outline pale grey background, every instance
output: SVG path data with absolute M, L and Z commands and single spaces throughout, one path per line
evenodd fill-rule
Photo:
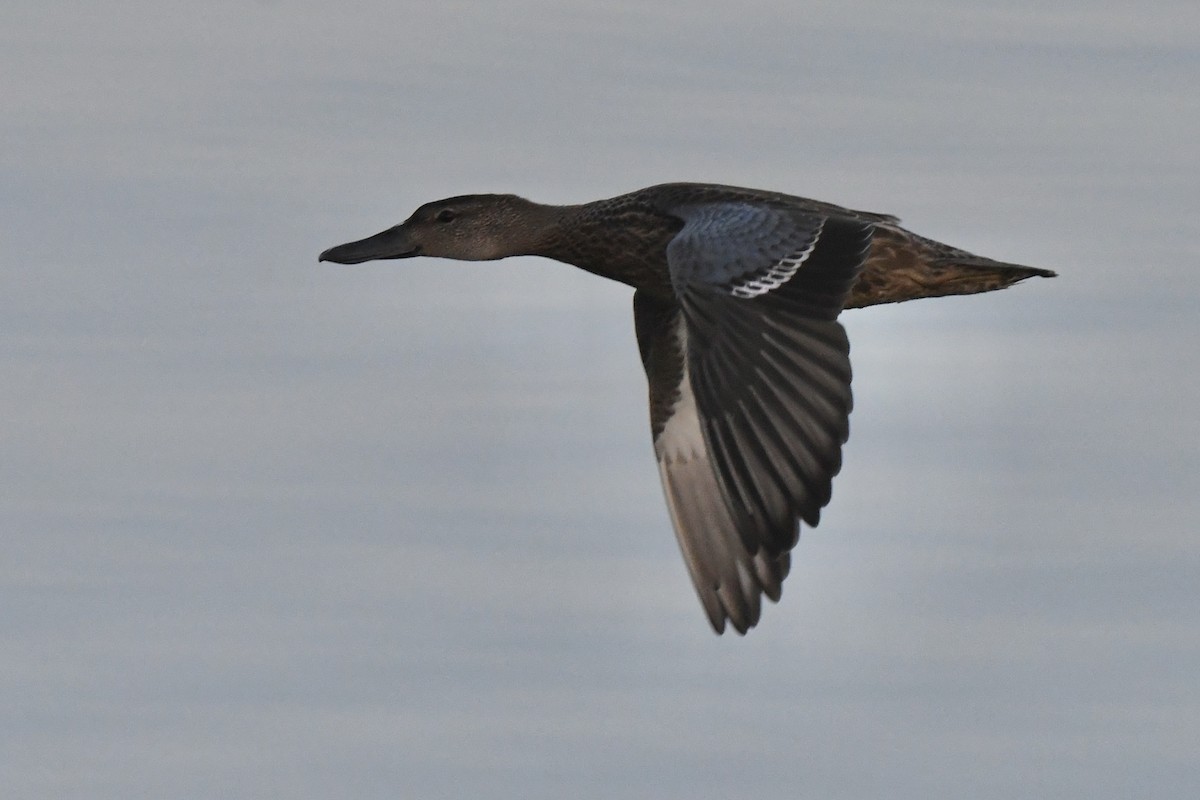
M 1200 277 L 1200 5 L 1181 2 L 462 2 L 11 2 L 0 13 L 0 360 L 0 702 L 0 787 L 11 798 L 1085 798 L 1200 797 L 1200 486 Z M 550 203 L 592 200 L 665 180 L 707 180 L 771 188 L 901 215 L 915 231 L 991 256 L 1058 269 L 1062 277 L 991 295 L 849 312 L 857 401 L 845 466 L 820 529 L 805 534 L 782 602 L 747 639 L 710 634 L 675 547 L 653 465 L 627 289 L 544 260 L 466 265 L 424 260 L 341 267 L 315 263 L 320 249 L 395 224 L 423 201 L 468 191 L 512 191 Z

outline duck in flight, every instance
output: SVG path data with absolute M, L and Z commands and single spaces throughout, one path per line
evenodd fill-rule
M 541 205 L 513 195 L 487 194 L 454 197 L 421 205 L 407 221 L 375 235 L 325 250 L 318 260 L 346 264 L 421 256 L 488 261 L 518 255 L 544 256 L 632 286 L 636 336 L 649 387 L 650 427 L 668 508 L 687 568 L 712 627 L 721 634 L 728 623 L 742 635 L 759 621 L 763 596 L 778 601 L 802 523 L 815 528 L 841 463 L 852 403 L 849 343 L 837 316 L 845 308 L 1002 289 L 1031 276 L 1054 277 L 1052 271 L 991 260 L 917 235 L 899 226 L 897 218 L 773 192 L 711 184 L 671 183 L 581 205 Z

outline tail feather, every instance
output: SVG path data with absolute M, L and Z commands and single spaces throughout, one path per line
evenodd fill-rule
M 1056 273 L 1051 270 L 991 260 L 915 235 L 899 226 L 877 226 L 871 249 L 858 282 L 854 287 L 845 305 L 850 308 L 906 301 L 920 298 L 980 293 L 1002 289 L 1031 277 L 1055 277 Z

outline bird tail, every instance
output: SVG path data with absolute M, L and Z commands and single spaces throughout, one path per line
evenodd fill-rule
M 1031 277 L 1056 277 L 1053 270 L 991 260 L 918 236 L 898 227 L 878 226 L 872 249 L 859 279 L 845 305 L 845 309 L 931 297 L 972 294 L 1003 289 Z

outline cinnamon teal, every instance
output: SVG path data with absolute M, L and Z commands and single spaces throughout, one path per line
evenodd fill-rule
M 347 264 L 422 256 L 488 261 L 522 254 L 548 257 L 632 286 L 636 335 L 649 386 L 650 425 L 665 496 L 681 550 L 708 619 L 718 634 L 729 624 L 741 634 L 759 622 L 763 595 L 778 602 L 802 522 L 815 527 L 840 467 L 852 404 L 849 343 L 837 316 L 844 309 L 930 297 L 993 291 L 1033 276 L 1054 277 L 1052 271 L 991 260 L 917 235 L 899 226 L 897 218 L 773 192 L 710 184 L 673 182 L 578 206 L 541 205 L 513 195 L 468 195 L 426 203 L 401 224 L 370 237 L 327 249 L 318 260 Z

